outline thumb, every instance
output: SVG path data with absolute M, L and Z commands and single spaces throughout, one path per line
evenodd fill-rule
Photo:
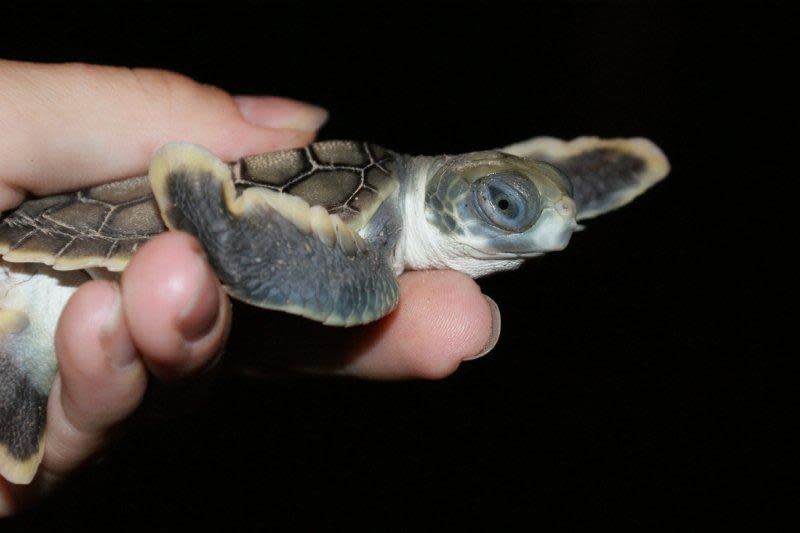
M 0 211 L 12 207 L 21 200 L 25 192 L 41 195 L 88 186 L 111 180 L 144 173 L 154 150 L 167 141 L 182 140 L 204 145 L 224 159 L 230 160 L 260 152 L 301 146 L 312 141 L 317 130 L 327 118 L 327 112 L 320 108 L 288 99 L 273 97 L 234 97 L 215 87 L 200 84 L 184 76 L 167 71 L 74 64 L 45 65 L 0 60 Z

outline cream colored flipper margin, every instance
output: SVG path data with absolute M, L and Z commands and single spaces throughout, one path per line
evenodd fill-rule
M 544 161 L 562 169 L 573 183 L 579 207 L 578 220 L 588 219 L 623 206 L 663 179 L 670 172 L 670 165 L 664 153 L 651 140 L 644 138 L 603 138 L 586 136 L 567 141 L 545 135 L 504 147 L 500 151 L 524 158 Z M 627 163 L 623 168 L 621 164 L 615 183 L 613 168 L 615 161 Z M 599 187 L 594 187 L 593 182 L 599 179 L 607 181 Z M 641 162 L 635 168 L 631 167 L 631 161 Z M 623 172 L 630 176 L 624 180 Z

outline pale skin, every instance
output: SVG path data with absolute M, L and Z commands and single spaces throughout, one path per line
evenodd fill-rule
M 253 96 L 237 97 L 171 72 L 75 64 L 47 65 L 0 60 L 0 212 L 15 208 L 27 195 L 47 195 L 144 173 L 154 150 L 169 140 L 184 140 L 204 145 L 224 159 L 232 160 L 246 155 L 301 146 L 311 142 L 328 115 L 323 109 L 286 98 Z M 11 514 L 41 498 L 56 481 L 65 478 L 101 451 L 112 433 L 141 403 L 148 379 L 181 380 L 206 370 L 223 348 L 232 318 L 231 306 L 196 241 L 186 234 L 167 232 L 151 240 L 136 253 L 118 284 L 107 281 L 87 281 L 71 298 L 60 319 L 55 339 L 59 368 L 49 400 L 44 461 L 31 486 L 12 485 L 0 478 L 0 516 Z M 499 311 L 470 277 L 453 271 L 407 272 L 400 277 L 401 303 L 392 315 L 357 332 L 369 340 L 342 357 L 343 364 L 333 369 L 308 368 L 313 372 L 330 371 L 368 379 L 446 378 L 463 362 L 485 353 L 495 345 L 499 328 Z

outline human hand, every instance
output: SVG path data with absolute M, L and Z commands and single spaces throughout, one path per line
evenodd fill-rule
M 47 195 L 144 173 L 154 150 L 169 140 L 184 140 L 204 145 L 228 161 L 256 153 L 301 146 L 311 142 L 328 115 L 324 110 L 288 99 L 269 97 L 233 97 L 221 90 L 169 72 L 72 64 L 44 65 L 0 60 L 0 212 L 16 207 L 28 194 Z M 45 452 L 36 480 L 29 486 L 15 486 L 0 479 L 0 516 L 9 514 L 40 497 L 54 481 L 66 476 L 88 460 L 107 442 L 110 432 L 134 411 L 142 400 L 149 374 L 166 381 L 188 377 L 208 367 L 223 347 L 231 318 L 230 303 L 196 241 L 184 233 L 167 232 L 149 241 L 135 254 L 118 284 L 107 281 L 88 281 L 73 295 L 60 318 L 55 340 L 59 369 L 49 398 Z M 406 273 L 400 277 L 400 304 L 391 317 L 362 328 L 371 341 L 357 346 L 337 372 L 366 379 L 445 378 L 462 362 L 489 351 L 498 339 L 500 321 L 498 307 L 465 275 L 449 271 Z

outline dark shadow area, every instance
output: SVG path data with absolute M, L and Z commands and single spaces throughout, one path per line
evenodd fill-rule
M 232 526 L 270 523 L 274 519 L 342 521 L 372 513 L 401 520 L 435 509 L 441 516 L 478 514 L 499 505 L 504 516 L 524 518 L 540 510 L 570 516 L 586 502 L 595 510 L 642 495 L 650 503 L 624 511 L 623 522 L 642 511 L 650 519 L 696 507 L 714 515 L 730 507 L 742 512 L 796 485 L 784 468 L 791 454 L 776 416 L 783 410 L 766 373 L 784 367 L 789 355 L 772 328 L 786 303 L 764 304 L 762 298 L 776 293 L 780 247 L 766 241 L 796 231 L 776 221 L 786 208 L 789 138 L 778 127 L 797 127 L 784 78 L 798 65 L 789 55 L 789 9 L 743 4 L 720 11 L 710 6 L 580 2 L 561 4 L 513 4 L 348 7 L 239 3 L 200 8 L 181 3 L 135 7 L 36 7 L 2 17 L 17 22 L 3 31 L 0 57 L 38 61 L 78 61 L 173 69 L 238 94 L 270 93 L 303 99 L 328 107 L 332 116 L 319 138 L 361 138 L 404 153 L 453 153 L 497 147 L 539 135 L 648 136 L 664 149 L 672 164 L 671 176 L 628 207 L 587 223 L 565 251 L 529 262 L 519 270 L 480 280 L 482 290 L 496 300 L 503 314 L 502 336 L 494 351 L 441 382 L 372 382 L 279 374 L 269 379 L 247 377 L 240 366 L 270 374 L 296 354 L 334 361 L 353 340 L 352 334 L 238 304 L 227 356 L 205 387 L 186 387 L 183 393 L 200 396 L 181 408 L 160 408 L 176 392 L 154 393 L 144 410 L 99 463 L 88 468 L 19 522 L 26 526 L 55 526 L 91 518 L 103 521 L 222 518 Z

